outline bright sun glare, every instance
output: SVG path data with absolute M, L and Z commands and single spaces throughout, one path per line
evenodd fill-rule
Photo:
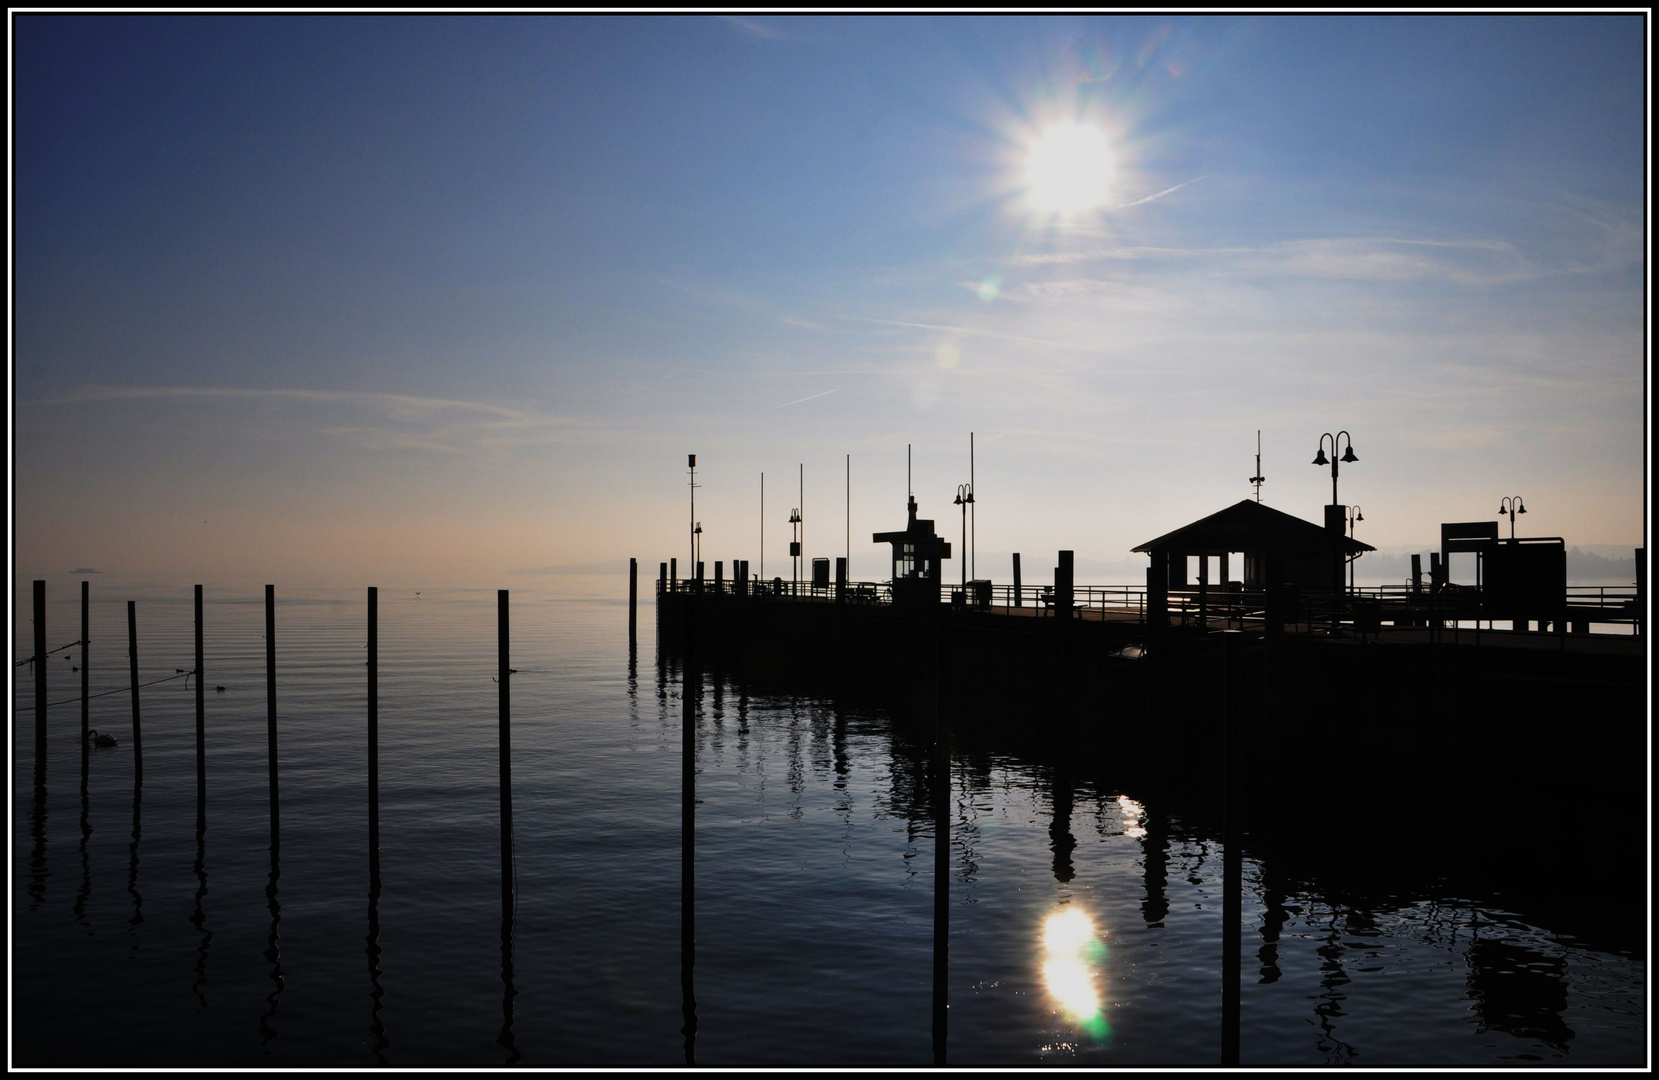
M 1027 185 L 1031 202 L 1038 210 L 1065 215 L 1088 210 L 1101 205 L 1108 198 L 1113 169 L 1113 158 L 1107 137 L 1099 127 L 1082 123 L 1062 123 L 1046 128 L 1030 145 L 1027 161 Z

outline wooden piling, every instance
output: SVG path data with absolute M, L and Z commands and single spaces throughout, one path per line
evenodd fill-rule
M 198 584 L 194 586 L 194 645 L 196 689 L 195 698 L 197 794 L 198 817 L 205 813 L 206 799 L 205 732 L 204 666 L 203 653 L 203 586 Z
M 1058 564 L 1055 570 L 1054 592 L 1055 596 L 1055 616 L 1060 619 L 1069 619 L 1073 616 L 1074 598 L 1074 552 L 1069 550 L 1058 551 Z
M 510 920 L 512 915 L 513 877 L 510 723 L 509 610 L 509 590 L 498 590 L 498 671 L 499 763 L 501 841 L 501 883 L 503 919 Z
M 944 620 L 941 612 L 935 612 L 933 619 L 934 639 L 933 750 L 931 766 L 934 819 L 934 892 L 932 982 L 932 1045 L 934 1065 L 947 1065 L 948 1009 L 950 855 L 949 844 L 950 830 L 948 744 L 945 726 L 943 698 L 948 681 L 946 674 L 947 659 L 944 642 Z
M 136 637 L 136 620 L 135 601 L 129 600 L 127 604 L 127 620 L 129 644 L 129 660 L 132 718 L 132 736 L 134 752 L 135 785 L 142 785 L 142 753 L 139 688 L 138 659 Z
M 637 641 L 637 625 L 638 565 L 637 558 L 629 558 L 629 640 L 631 645 Z
M 1243 632 L 1233 631 L 1223 634 L 1223 829 L 1222 1026 L 1221 1064 L 1239 1064 L 1239 1016 L 1240 1006 L 1242 894 L 1243 734 Z
M 274 584 L 265 584 L 265 604 L 266 667 L 269 812 L 273 865 L 280 834 L 279 823 L 278 760 L 275 633 Z
M 1021 553 L 1015 552 L 1012 557 L 1013 569 L 1013 602 L 1015 607 L 1023 607 L 1021 568 Z
M 47 662 L 45 590 L 45 580 L 34 580 L 32 590 L 34 636 L 35 734 L 37 784 L 44 780 L 46 762 Z
M 82 580 L 81 585 L 81 628 L 79 649 L 80 653 L 81 697 L 81 737 L 83 768 L 85 774 L 89 739 L 89 673 L 88 652 L 89 630 L 89 581 Z
M 372 892 L 378 891 L 380 879 L 379 839 L 378 766 L 378 587 L 367 587 L 367 759 L 369 858 L 370 887 Z
M 682 689 L 681 891 L 681 976 L 684 1053 L 687 1065 L 694 1065 L 697 1023 L 694 981 L 695 953 L 695 809 L 696 709 L 701 697 L 701 678 L 696 619 L 697 604 L 689 602 L 683 605 L 684 660 Z

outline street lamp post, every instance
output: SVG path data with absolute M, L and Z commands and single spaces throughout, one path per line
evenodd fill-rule
M 695 481 L 696 454 L 688 454 L 688 464 L 690 472 L 690 518 L 692 531 L 689 537 L 690 541 L 692 567 L 690 567 L 691 576 L 695 577 L 698 546 L 696 533 L 700 530 L 695 518 L 695 491 L 698 486 Z
M 1502 498 L 1500 505 L 1500 517 L 1508 514 L 1511 527 L 1511 542 L 1515 540 L 1515 515 L 1527 513 L 1520 496 L 1511 496 Z
M 964 601 L 966 601 L 966 588 L 968 564 L 967 553 L 967 516 L 969 507 L 975 503 L 971 484 L 960 484 L 958 488 L 954 504 L 962 507 L 962 530 L 963 534 L 961 567 L 962 573 L 962 585 L 964 593 Z
M 1315 466 L 1329 464 L 1331 468 L 1332 486 L 1332 505 L 1338 505 L 1337 486 L 1339 467 L 1339 462 L 1358 462 L 1353 450 L 1351 437 L 1345 429 L 1334 435 L 1326 433 L 1321 436 L 1317 456 L 1312 462 Z M 1341 439 L 1347 439 L 1346 448 L 1338 459 L 1337 453 L 1339 444 Z M 1331 443 L 1331 457 L 1327 459 L 1324 448 L 1327 438 Z
M 1355 505 L 1350 507 L 1347 512 L 1349 536 L 1353 539 L 1358 539 L 1355 535 L 1355 526 L 1357 522 L 1364 520 L 1360 505 Z M 1348 558 L 1349 570 L 1349 592 L 1353 592 L 1355 588 L 1355 569 L 1354 564 L 1357 558 L 1357 554 L 1350 554 Z
M 802 552 L 801 541 L 802 516 L 798 507 L 792 509 L 791 514 L 788 520 L 792 527 L 792 539 L 790 547 L 790 552 L 792 560 L 792 594 L 798 593 L 800 558 Z
M 703 531 L 700 522 L 695 522 L 693 530 L 694 546 L 694 561 L 693 572 L 695 577 L 697 573 L 697 569 L 702 564 L 700 551 L 701 537 Z

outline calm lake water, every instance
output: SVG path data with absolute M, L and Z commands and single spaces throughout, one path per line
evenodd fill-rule
M 91 724 L 120 742 L 92 752 L 82 798 L 78 702 L 51 708 L 46 799 L 36 800 L 30 669 L 14 670 L 12 897 L 13 1052 L 15 1065 L 320 1065 L 677 1064 L 686 1061 L 680 944 L 681 692 L 676 668 L 657 659 L 647 579 L 636 661 L 629 661 L 625 578 L 544 578 L 512 592 L 512 744 L 517 897 L 508 969 L 503 962 L 497 772 L 496 597 L 489 589 L 380 590 L 381 891 L 371 904 L 367 856 L 364 590 L 277 586 L 281 844 L 273 873 L 268 814 L 263 596 L 258 585 L 207 585 L 205 611 L 207 802 L 204 832 L 197 831 L 193 687 L 178 679 L 142 689 L 143 797 L 135 797 L 130 698 L 124 691 L 92 701 Z M 698 1064 L 931 1064 L 933 819 L 927 792 L 928 750 L 877 705 L 760 693 L 705 680 L 697 723 L 695 1058 Z M 1213 830 L 1170 806 L 989 749 L 952 758 L 949 1060 L 954 1064 L 1216 1064 L 1220 1046 L 1221 846 Z M 1645 942 L 1571 934 L 1492 890 L 1353 890 L 1343 872 L 1365 855 L 1360 843 L 1328 851 L 1330 874 L 1286 874 L 1245 848 L 1241 1060 L 1246 1064 L 1640 1065 L 1645 1059 Z M 142 681 L 193 666 L 190 587 L 95 576 L 92 583 L 91 691 L 126 687 L 126 600 L 136 599 Z M 79 578 L 49 580 L 49 649 L 79 636 Z M 81 651 L 50 658 L 50 701 L 77 697 Z M 28 581 L 19 581 L 13 636 L 19 658 L 32 652 Z M 1541 791 L 1533 814 L 1564 813 Z M 1432 811 L 1401 804 L 1406 824 Z

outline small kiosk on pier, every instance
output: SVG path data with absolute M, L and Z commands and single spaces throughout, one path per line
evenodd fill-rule
M 933 519 L 917 519 L 917 505 L 912 495 L 908 501 L 908 524 L 905 530 L 873 534 L 873 542 L 892 544 L 892 563 L 891 584 L 894 604 L 939 603 L 941 592 L 941 560 L 951 557 L 951 544 L 935 534 Z

